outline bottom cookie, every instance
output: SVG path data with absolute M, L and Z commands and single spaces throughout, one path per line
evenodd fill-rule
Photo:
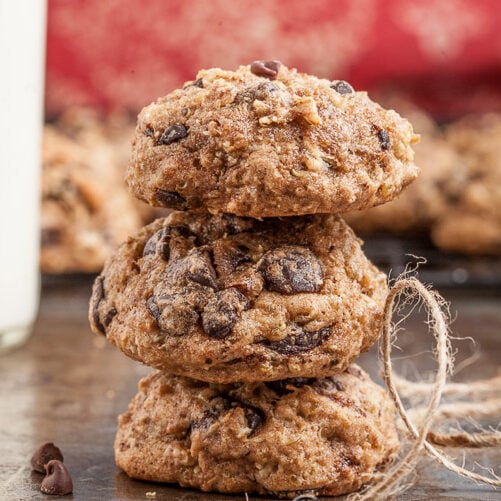
M 395 408 L 388 395 L 356 365 L 350 365 L 346 372 L 333 377 L 315 379 L 299 378 L 262 383 L 211 384 L 158 372 L 140 380 L 138 393 L 130 403 L 128 411 L 119 417 L 119 427 L 115 442 L 116 463 L 132 478 L 159 482 L 178 483 L 182 486 L 226 493 L 244 492 L 293 497 L 306 491 L 321 495 L 339 495 L 355 491 L 370 481 L 374 473 L 383 469 L 395 458 L 399 445 L 395 422 Z

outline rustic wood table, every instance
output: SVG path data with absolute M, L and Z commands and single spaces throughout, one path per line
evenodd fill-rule
M 226 496 L 131 480 L 118 470 L 114 463 L 112 447 L 118 414 L 124 411 L 136 390 L 137 380 L 148 372 L 147 368 L 126 358 L 102 338 L 91 335 L 86 318 L 87 304 L 92 278 L 78 277 L 44 279 L 40 311 L 31 339 L 26 345 L 0 357 L 0 499 L 6 500 L 53 499 L 39 492 L 41 475 L 30 472 L 29 460 L 35 448 L 43 441 L 53 441 L 61 448 L 74 481 L 74 494 L 65 498 L 85 501 L 154 499 L 158 500 L 211 501 L 241 499 L 245 496 Z M 482 378 L 495 375 L 501 362 L 501 291 L 492 288 L 488 290 L 442 290 L 457 316 L 452 328 L 457 336 L 474 336 L 481 351 L 479 359 L 456 376 L 458 380 Z M 467 481 L 448 472 L 443 468 L 426 460 L 419 465 L 414 486 L 399 498 L 404 500 L 461 499 L 490 500 L 501 499 L 501 491 Z M 402 369 L 432 367 L 429 338 L 418 315 L 410 319 L 398 342 L 402 350 L 396 354 Z M 474 461 L 501 471 L 501 450 L 490 449 L 482 451 L 455 451 L 455 457 L 470 464 Z M 375 377 L 378 373 L 378 349 L 374 348 L 359 361 Z M 459 361 L 471 355 L 473 349 L 470 342 L 456 342 Z

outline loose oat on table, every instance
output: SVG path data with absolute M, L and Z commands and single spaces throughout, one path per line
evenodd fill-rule
M 374 206 L 391 200 L 418 175 L 411 146 L 418 139 L 408 121 L 370 100 L 366 92 L 357 92 L 346 82 L 321 79 L 289 69 L 275 61 L 260 61 L 233 71 L 214 69 L 200 71 L 196 79 L 143 109 L 139 116 L 127 180 L 133 194 L 153 205 L 181 209 L 198 209 L 215 213 L 223 212 L 252 217 L 288 216 L 318 213 L 340 213 Z
M 115 455 L 118 466 L 133 478 L 151 481 L 172 482 L 206 491 L 259 493 L 289 498 L 305 492 L 321 495 L 338 495 L 354 491 L 370 481 L 375 471 L 383 471 L 397 454 L 399 446 L 395 423 L 395 408 L 389 396 L 356 365 L 350 365 L 347 371 L 336 376 L 317 379 L 300 378 L 264 383 L 209 384 L 160 372 L 148 376 L 139 382 L 139 391 L 132 401 L 127 412 L 120 416 L 118 432 L 115 441 Z
M 202 380 L 217 382 L 271 380 L 288 377 L 329 375 L 340 372 L 362 352 L 370 348 L 379 335 L 383 307 L 387 290 L 386 277 L 367 260 L 353 231 L 336 215 L 323 215 L 257 220 L 221 214 L 216 216 L 179 211 L 144 228 L 136 236 L 128 239 L 108 262 L 95 283 L 90 305 L 89 317 L 94 332 L 103 334 L 130 357 L 153 367 Z

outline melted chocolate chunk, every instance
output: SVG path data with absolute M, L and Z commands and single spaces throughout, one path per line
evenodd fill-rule
M 184 294 L 169 294 L 157 297 L 151 297 L 147 300 L 146 304 L 148 311 L 155 321 L 161 332 L 171 336 L 185 336 L 189 331 L 198 321 L 199 314 L 194 307 L 187 299 Z
M 207 249 L 197 248 L 189 252 L 187 256 L 174 264 L 172 272 L 174 281 L 179 282 L 185 282 L 186 280 L 198 283 L 198 284 L 217 289 L 218 285 L 217 276 L 212 263 L 211 255 Z
M 176 192 L 167 191 L 159 188 L 157 188 L 155 194 L 155 199 L 164 207 L 182 210 L 186 209 L 186 199 Z
M 273 342 L 266 342 L 267 347 L 272 350 L 285 355 L 294 355 L 307 352 L 319 346 L 329 338 L 331 331 L 329 327 L 327 327 L 314 332 L 302 331 L 298 334 L 289 336 L 279 341 Z
M 64 459 L 60 449 L 51 442 L 47 442 L 40 445 L 37 449 L 33 455 L 31 459 L 31 465 L 33 470 L 41 473 L 45 473 L 45 466 L 52 460 L 56 459 L 62 462 Z
M 203 328 L 207 335 L 214 338 L 222 339 L 230 335 L 233 327 L 239 319 L 241 312 L 249 308 L 250 304 L 246 297 L 235 288 L 231 288 L 216 292 L 215 298 L 210 300 L 205 307 L 202 313 L 202 322 Z
M 329 86 L 333 89 L 340 94 L 347 94 L 355 92 L 353 88 L 348 82 L 340 80 L 335 82 L 334 82 Z
M 105 297 L 104 288 L 104 277 L 98 276 L 95 281 L 93 294 L 92 317 L 94 325 L 101 333 L 105 335 L 106 331 L 105 326 L 101 322 L 99 312 L 99 306 L 101 302 Z
M 179 125 L 178 124 L 167 127 L 159 139 L 157 143 L 159 145 L 169 145 L 182 139 L 188 136 L 188 129 L 183 125 Z
M 48 463 L 45 467 L 46 475 L 42 481 L 40 488 L 42 493 L 53 495 L 66 495 L 72 493 L 73 489 L 73 484 L 71 476 L 65 465 L 59 460 L 55 459 L 48 462 Z
M 192 424 L 192 429 L 203 428 L 207 428 L 222 415 L 231 410 L 237 408 L 242 408 L 244 413 L 245 418 L 250 431 L 247 436 L 250 438 L 258 432 L 262 425 L 265 419 L 265 416 L 261 409 L 251 406 L 230 397 L 224 397 L 215 397 L 211 402 L 211 408 L 206 410 L 203 415 L 202 418 Z
M 323 283 L 323 272 L 321 264 L 314 254 L 310 250 L 305 247 L 295 246 L 283 246 L 269 251 L 265 253 L 260 262 L 257 269 L 262 275 L 269 290 L 285 294 L 290 294 L 302 292 L 317 292 L 321 290 Z
M 271 61 L 255 61 L 251 64 L 250 69 L 252 73 L 258 76 L 266 77 L 272 79 L 272 80 L 276 78 L 278 74 L 281 64 L 279 61 L 273 60 Z

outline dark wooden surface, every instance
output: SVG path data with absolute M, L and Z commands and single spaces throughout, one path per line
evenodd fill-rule
M 86 317 L 87 303 L 91 282 L 89 276 L 46 280 L 43 288 L 40 312 L 33 334 L 27 345 L 0 357 L 0 500 L 51 499 L 38 491 L 41 476 L 30 471 L 29 460 L 35 448 L 43 441 L 54 441 L 62 450 L 74 481 L 74 494 L 66 498 L 86 501 L 151 499 L 145 493 L 156 492 L 155 500 L 214 501 L 245 498 L 202 493 L 180 488 L 133 481 L 120 472 L 114 464 L 112 447 L 117 415 L 125 410 L 136 389 L 137 380 L 149 370 L 128 359 L 100 338 L 91 334 Z M 480 360 L 457 375 L 458 380 L 473 379 L 495 375 L 501 361 L 501 292 L 492 289 L 488 290 L 447 290 L 443 293 L 451 302 L 456 318 L 452 328 L 457 336 L 474 336 L 481 351 Z M 399 499 L 405 500 L 458 499 L 492 500 L 501 499 L 501 492 L 462 479 L 425 460 L 418 469 L 416 484 Z M 418 315 L 406 322 L 406 329 L 397 342 L 403 350 L 396 353 L 402 369 L 409 371 L 412 366 L 421 369 L 432 367 L 429 338 Z M 483 452 L 456 451 L 455 455 L 461 462 L 464 457 L 468 465 L 476 461 L 501 471 L 501 451 L 491 449 Z M 378 372 L 377 349 L 373 348 L 370 353 L 362 357 L 361 364 L 375 376 Z M 459 361 L 471 355 L 473 349 L 470 342 L 456 342 Z

